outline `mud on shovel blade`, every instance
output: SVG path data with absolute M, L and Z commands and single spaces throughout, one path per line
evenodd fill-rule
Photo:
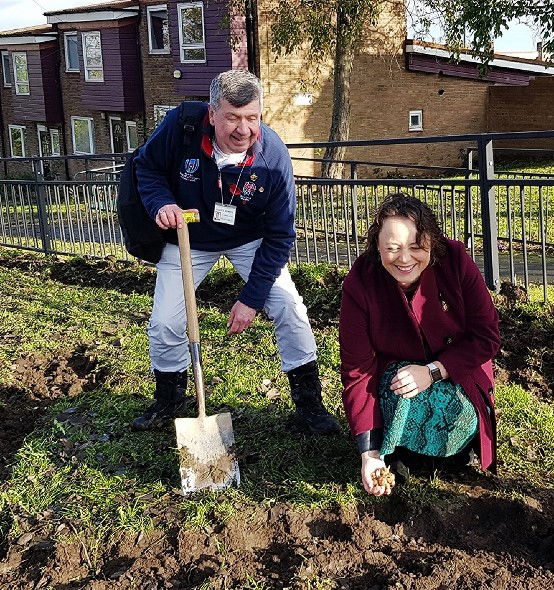
M 229 412 L 206 417 L 205 406 L 205 395 L 201 359 L 199 328 L 196 303 L 187 223 L 199 222 L 198 213 L 183 213 L 183 227 L 177 230 L 187 317 L 187 328 L 191 354 L 198 409 L 198 418 L 177 418 L 175 422 L 177 443 L 179 454 L 181 483 L 183 493 L 187 494 L 203 489 L 220 489 L 236 483 L 240 484 L 240 474 L 235 452 L 235 442 L 231 416 Z

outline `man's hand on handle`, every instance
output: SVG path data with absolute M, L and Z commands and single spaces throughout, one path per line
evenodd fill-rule
M 182 227 L 183 221 L 183 212 L 198 212 L 197 209 L 190 209 L 184 210 L 175 204 L 168 204 L 159 209 L 155 219 L 156 224 L 162 229 L 166 229 Z

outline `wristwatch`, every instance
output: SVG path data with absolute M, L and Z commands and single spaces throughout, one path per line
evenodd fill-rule
M 431 378 L 432 378 L 432 382 L 435 383 L 442 380 L 442 376 L 441 372 L 439 368 L 436 364 L 431 362 L 426 365 L 429 370 Z

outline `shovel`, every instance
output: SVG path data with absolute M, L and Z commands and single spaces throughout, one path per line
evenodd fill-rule
M 198 409 L 198 418 L 175 418 L 177 445 L 179 453 L 180 471 L 182 490 L 184 495 L 203 489 L 220 489 L 235 483 L 240 484 L 240 475 L 234 447 L 235 443 L 231 417 L 230 413 L 223 413 L 211 416 L 206 416 L 204 383 L 201 362 L 199 326 L 197 312 L 188 229 L 187 223 L 200 221 L 198 213 L 183 213 L 183 227 L 177 229 L 187 318 L 187 329 L 191 354 Z

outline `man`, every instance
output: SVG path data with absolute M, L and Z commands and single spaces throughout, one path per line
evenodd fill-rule
M 170 111 L 142 149 L 136 161 L 137 183 L 144 205 L 149 214 L 166 233 L 166 244 L 158 264 L 153 310 L 148 329 L 151 361 L 156 381 L 155 402 L 132 423 L 135 429 L 146 430 L 168 422 L 178 415 L 184 404 L 190 356 L 185 328 L 186 322 L 179 254 L 175 228 L 182 223 L 183 210 L 199 210 L 201 222 L 189 225 L 195 289 L 220 257 L 225 254 L 246 283 L 231 311 L 227 324 L 230 334 L 239 334 L 250 326 L 259 309 L 263 309 L 274 323 L 282 368 L 288 375 L 298 426 L 311 433 L 324 434 L 339 431 L 339 423 L 323 406 L 316 359 L 316 346 L 304 305 L 292 281 L 286 265 L 294 239 L 295 188 L 291 162 L 286 148 L 275 132 L 261 122 L 262 90 L 260 81 L 248 71 L 232 70 L 218 75 L 211 83 L 209 105 L 192 103 L 184 108 L 198 109 L 200 123 L 182 161 L 175 161 L 175 154 L 182 154 L 183 130 L 178 117 L 178 109 Z

